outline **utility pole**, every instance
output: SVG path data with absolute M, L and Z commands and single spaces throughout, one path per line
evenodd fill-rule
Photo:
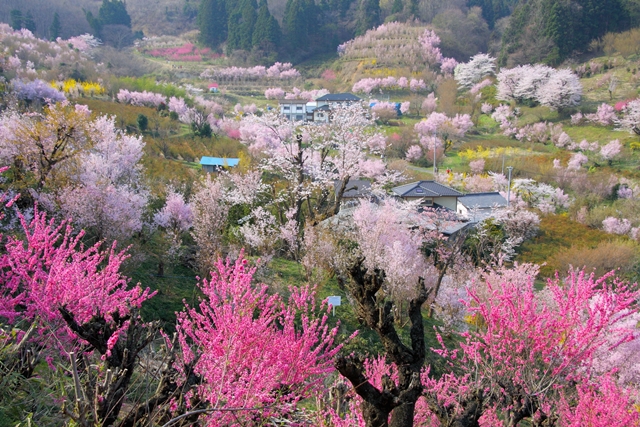
M 511 175 L 513 167 L 512 166 L 508 166 L 507 168 L 508 172 L 508 180 L 507 199 L 507 207 L 509 207 L 510 203 L 510 199 L 511 181 Z
M 433 146 L 433 172 L 434 182 L 436 179 L 437 168 L 436 165 L 436 155 L 437 145 L 434 137 Z

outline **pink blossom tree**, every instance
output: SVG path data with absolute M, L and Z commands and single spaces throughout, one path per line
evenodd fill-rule
M 604 103 L 598 106 L 597 113 L 586 115 L 587 120 L 591 121 L 604 126 L 608 126 L 613 124 L 617 120 L 617 116 L 614 107 L 608 104 Z
M 143 290 L 140 286 L 128 287 L 128 279 L 120 274 L 119 269 L 128 256 L 115 250 L 115 243 L 107 250 L 101 249 L 101 243 L 85 248 L 81 242 L 84 232 L 76 233 L 68 222 L 57 223 L 53 220 L 47 220 L 45 214 L 36 210 L 31 223 L 21 216 L 25 242 L 9 236 L 4 248 L 4 253 L 0 258 L 0 312 L 9 325 L 19 327 L 20 322 L 30 322 L 37 331 L 34 335 L 31 330 L 24 337 L 30 356 L 23 359 L 21 374 L 30 377 L 41 356 L 56 357 L 61 351 L 67 356 L 60 362 L 67 366 L 70 357 L 72 364 L 70 371 L 74 377 L 76 398 L 67 400 L 67 413 L 100 423 L 115 424 L 124 402 L 122 396 L 129 388 L 139 354 L 153 338 L 151 328 L 139 320 L 137 312 L 143 302 L 153 296 L 149 289 Z M 103 362 L 99 362 L 104 373 L 93 378 L 103 384 L 100 388 L 92 387 L 91 380 L 83 376 L 82 381 L 76 366 L 77 362 L 91 356 L 94 351 L 102 356 Z
M 193 211 L 191 205 L 185 202 L 183 195 L 170 188 L 166 198 L 165 204 L 161 210 L 154 215 L 154 224 L 165 229 L 170 243 L 169 252 L 169 256 L 174 256 L 179 253 L 182 243 L 182 234 L 188 231 L 191 227 L 193 223 Z
M 255 268 L 250 268 L 242 255 L 235 263 L 218 261 L 208 280 L 204 279 L 199 286 L 204 295 L 197 307 L 187 307 L 186 311 L 179 314 L 177 329 L 182 352 L 181 365 L 192 365 L 195 374 L 202 378 L 202 384 L 197 387 L 196 396 L 214 408 L 245 408 L 250 410 L 235 413 L 214 411 L 206 417 L 209 424 L 226 425 L 239 422 L 256 422 L 256 417 L 265 421 L 277 414 L 292 413 L 298 400 L 311 396 L 321 385 L 327 374 L 333 370 L 332 361 L 342 346 L 333 343 L 339 326 L 330 329 L 327 324 L 328 316 L 316 317 L 315 293 L 308 287 L 290 289 L 291 295 L 287 305 L 278 295 L 269 295 L 266 285 L 253 283 Z
M 478 417 L 487 409 L 497 410 L 506 425 L 514 426 L 524 419 L 539 421 L 557 416 L 559 412 L 569 413 L 558 400 L 562 396 L 574 396 L 580 398 L 582 384 L 588 382 L 594 354 L 609 344 L 609 334 L 615 333 L 617 345 L 634 336 L 635 331 L 619 324 L 633 312 L 629 310 L 637 296 L 637 290 L 607 276 L 597 279 L 582 272 L 571 271 L 565 280 L 549 280 L 545 292 L 535 292 L 532 276 L 522 269 L 509 272 L 503 269 L 486 275 L 486 282 L 469 290 L 470 299 L 466 306 L 477 328 L 461 334 L 464 340 L 459 351 L 451 351 L 443 347 L 439 353 L 460 371 L 446 374 L 437 380 L 429 378 L 426 382 L 428 407 L 443 422 Z M 580 404 L 573 406 L 580 413 Z
M 617 121 L 618 126 L 623 129 L 627 130 L 636 134 L 640 136 L 640 100 L 633 100 L 625 104 L 622 108 L 623 114 L 622 118 Z
M 607 145 L 601 146 L 600 155 L 611 164 L 614 158 L 619 155 L 621 151 L 622 145 L 618 139 L 610 141 Z

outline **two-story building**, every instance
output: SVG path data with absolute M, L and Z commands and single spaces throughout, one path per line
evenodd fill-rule
M 293 121 L 307 121 L 307 100 L 293 99 L 289 100 L 287 99 L 283 99 L 279 100 L 280 114 L 286 118 Z
M 297 99 L 283 99 L 279 100 L 279 104 L 280 114 L 286 118 L 293 121 L 300 121 L 325 123 L 329 122 L 332 108 L 339 106 L 350 105 L 361 101 L 361 98 L 349 93 L 341 93 L 339 94 L 328 94 L 318 98 L 314 101 L 309 101 Z

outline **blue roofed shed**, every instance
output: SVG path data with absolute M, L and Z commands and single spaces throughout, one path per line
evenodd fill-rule
M 221 170 L 232 167 L 236 167 L 239 163 L 240 160 L 237 158 L 225 158 L 211 157 L 203 156 L 200 161 L 202 168 L 205 172 L 218 172 Z

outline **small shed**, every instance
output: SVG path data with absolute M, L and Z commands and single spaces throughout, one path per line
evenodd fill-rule
M 223 158 L 211 157 L 203 156 L 200 161 L 202 168 L 205 172 L 218 172 L 225 169 L 238 166 L 240 160 L 237 158 Z

